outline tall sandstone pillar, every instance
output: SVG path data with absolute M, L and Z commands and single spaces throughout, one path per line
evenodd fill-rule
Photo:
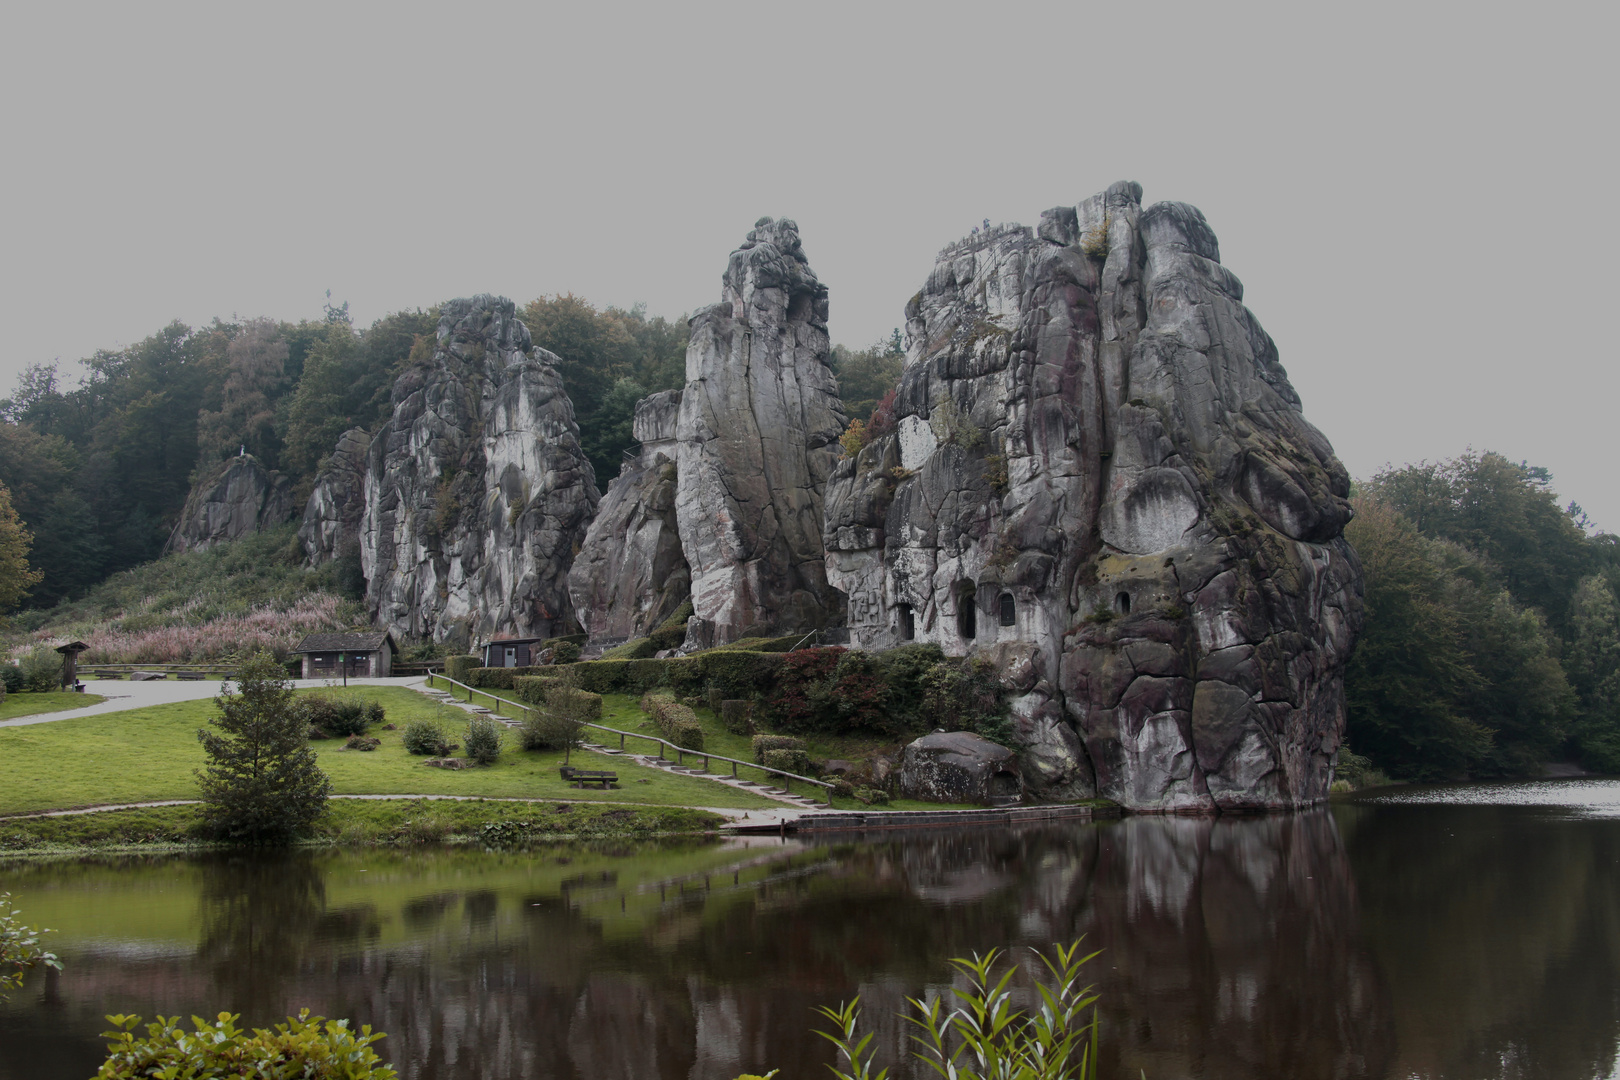
M 692 620 L 688 644 L 718 644 L 750 634 L 818 627 L 842 618 L 842 596 L 827 584 L 823 548 L 823 491 L 838 459 L 837 439 L 846 425 L 829 359 L 827 291 L 808 265 L 794 221 L 762 218 L 729 259 L 721 302 L 697 312 L 692 318 L 686 377 L 677 426 L 676 520 L 691 578 Z

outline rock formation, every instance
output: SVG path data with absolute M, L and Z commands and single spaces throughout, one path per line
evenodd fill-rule
M 365 480 L 370 437 L 363 429 L 355 428 L 343 433 L 330 457 L 322 464 L 306 507 L 298 535 L 310 564 L 319 565 L 337 558 L 347 547 L 358 546 L 361 521 L 365 507 Z
M 1198 209 L 1174 202 L 1141 209 L 1139 185 L 1120 183 L 1076 206 L 1047 211 L 1038 229 L 1001 225 L 947 247 L 906 311 L 908 351 L 890 430 L 838 466 L 826 495 L 827 574 L 847 594 L 853 643 L 874 649 L 914 638 L 997 658 L 1013 698 L 1026 786 L 1048 797 L 1103 795 L 1135 808 L 1188 811 L 1309 805 L 1325 796 L 1344 725 L 1343 669 L 1361 622 L 1360 568 L 1346 540 L 1348 478 L 1325 437 L 1306 421 L 1269 337 L 1242 302 L 1242 283 L 1220 264 L 1216 238 Z
M 936 731 L 910 742 L 902 751 L 899 785 L 901 797 L 934 802 L 987 804 L 1018 801 L 1022 788 L 1016 757 L 1013 751 L 971 732 Z
M 640 445 L 637 458 L 624 463 L 602 499 L 569 575 L 569 589 L 576 618 L 595 644 L 612 644 L 647 635 L 675 612 L 688 596 L 691 580 L 676 523 L 676 425 L 682 391 L 667 391 L 647 397 L 637 404 L 632 429 Z
M 392 415 L 369 446 L 361 530 L 361 563 L 368 581 L 367 601 L 377 621 L 401 634 L 459 641 L 500 632 L 543 637 L 567 631 L 573 621 L 565 582 L 599 498 L 590 464 L 581 449 L 573 409 L 549 352 L 535 347 L 509 300 L 485 295 L 444 304 L 433 359 L 403 373 L 392 390 Z
M 165 553 L 204 550 L 216 543 L 234 540 L 284 523 L 291 517 L 293 506 L 290 482 L 279 473 L 266 469 L 254 455 L 242 455 L 225 460 L 193 487 L 165 548 Z
M 728 262 L 721 301 L 692 316 L 686 376 L 677 426 L 676 516 L 690 579 L 694 611 L 688 645 L 722 643 L 752 632 L 821 626 L 839 619 L 843 598 L 828 586 L 823 561 L 823 489 L 838 457 L 837 440 L 846 423 L 829 363 L 827 292 L 808 265 L 794 221 L 762 218 Z

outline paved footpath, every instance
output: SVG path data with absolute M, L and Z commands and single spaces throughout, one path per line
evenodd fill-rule
M 105 696 L 107 701 L 86 707 L 56 712 L 35 714 L 0 721 L 0 727 L 24 726 L 80 717 L 97 715 L 171 703 L 210 699 L 219 695 L 224 684 L 221 680 L 180 681 L 160 680 L 137 682 L 117 680 L 87 680 L 85 693 Z M 349 679 L 349 686 L 402 686 L 420 690 L 425 686 L 425 677 L 377 679 Z M 319 688 L 329 683 L 317 680 L 288 680 L 295 689 Z

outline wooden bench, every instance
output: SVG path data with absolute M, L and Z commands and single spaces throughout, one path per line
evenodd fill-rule
M 616 772 L 600 770 L 583 770 L 574 768 L 570 766 L 560 766 L 559 771 L 562 778 L 565 782 L 571 782 L 574 786 L 583 788 L 587 784 L 599 784 L 602 789 L 606 789 L 611 786 L 616 786 L 618 778 Z

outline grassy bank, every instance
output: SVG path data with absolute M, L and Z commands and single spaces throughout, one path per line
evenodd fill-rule
M 902 743 L 870 737 L 806 735 L 806 748 L 814 760 L 833 759 L 860 760 L 884 752 L 898 765 Z M 707 752 L 747 762 L 753 761 L 752 738 L 729 732 L 711 709 L 700 705 L 693 710 L 704 729 L 704 745 Z M 603 726 L 654 737 L 659 734 L 654 722 L 641 711 L 637 696 L 610 693 L 603 695 Z M 900 799 L 873 806 L 850 797 L 834 796 L 832 807 L 843 810 L 909 810 L 982 809 L 978 804 L 949 804 Z M 521 716 L 521 704 L 512 692 L 493 689 L 484 691 L 512 704 L 500 710 L 504 715 Z M 755 766 L 741 766 L 738 775 L 747 780 L 764 781 L 769 777 L 765 769 Z M 825 789 L 795 782 L 792 791 L 825 801 Z M 634 753 L 655 754 L 655 744 L 629 739 L 624 748 Z M 618 745 L 614 737 L 605 732 L 586 730 L 586 737 L 594 742 Z M 710 770 L 730 772 L 730 766 L 712 762 Z M 693 753 L 686 754 L 686 762 L 696 764 Z M 488 699 L 480 696 L 479 704 L 489 704 Z M 440 681 L 442 688 L 455 689 Z
M 572 840 L 629 839 L 712 832 L 725 821 L 719 815 L 689 808 L 591 805 L 587 803 L 436 800 L 370 800 L 334 799 L 306 844 L 355 846 L 471 843 L 492 846 Z M 198 808 L 190 805 L 142 808 L 51 817 L 0 819 L 0 855 L 46 854 L 64 851 L 203 847 L 194 834 Z
M 194 772 L 205 763 L 196 734 L 216 711 L 210 700 L 164 705 L 0 730 L 0 814 L 197 797 Z M 315 741 L 320 767 L 332 778 L 334 794 L 460 795 L 489 797 L 544 798 L 666 806 L 765 808 L 783 805 L 753 794 L 695 778 L 639 767 L 618 757 L 576 751 L 573 761 L 580 768 L 617 770 L 621 787 L 615 790 L 569 788 L 558 775 L 561 752 L 520 750 L 512 732 L 499 759 L 491 766 L 460 770 L 429 769 L 403 749 L 399 732 L 373 728 L 370 734 L 382 742 L 372 753 L 345 749 L 342 740 Z M 304 691 L 300 693 L 344 693 L 383 704 L 389 721 L 401 727 L 414 716 L 441 718 L 453 732 L 465 723 L 466 713 L 437 704 L 404 687 L 367 687 L 341 691 Z
M 45 692 L 28 692 L 7 693 L 0 703 L 0 721 L 18 718 L 24 716 L 76 709 L 105 702 L 106 698 L 96 694 L 57 691 Z

